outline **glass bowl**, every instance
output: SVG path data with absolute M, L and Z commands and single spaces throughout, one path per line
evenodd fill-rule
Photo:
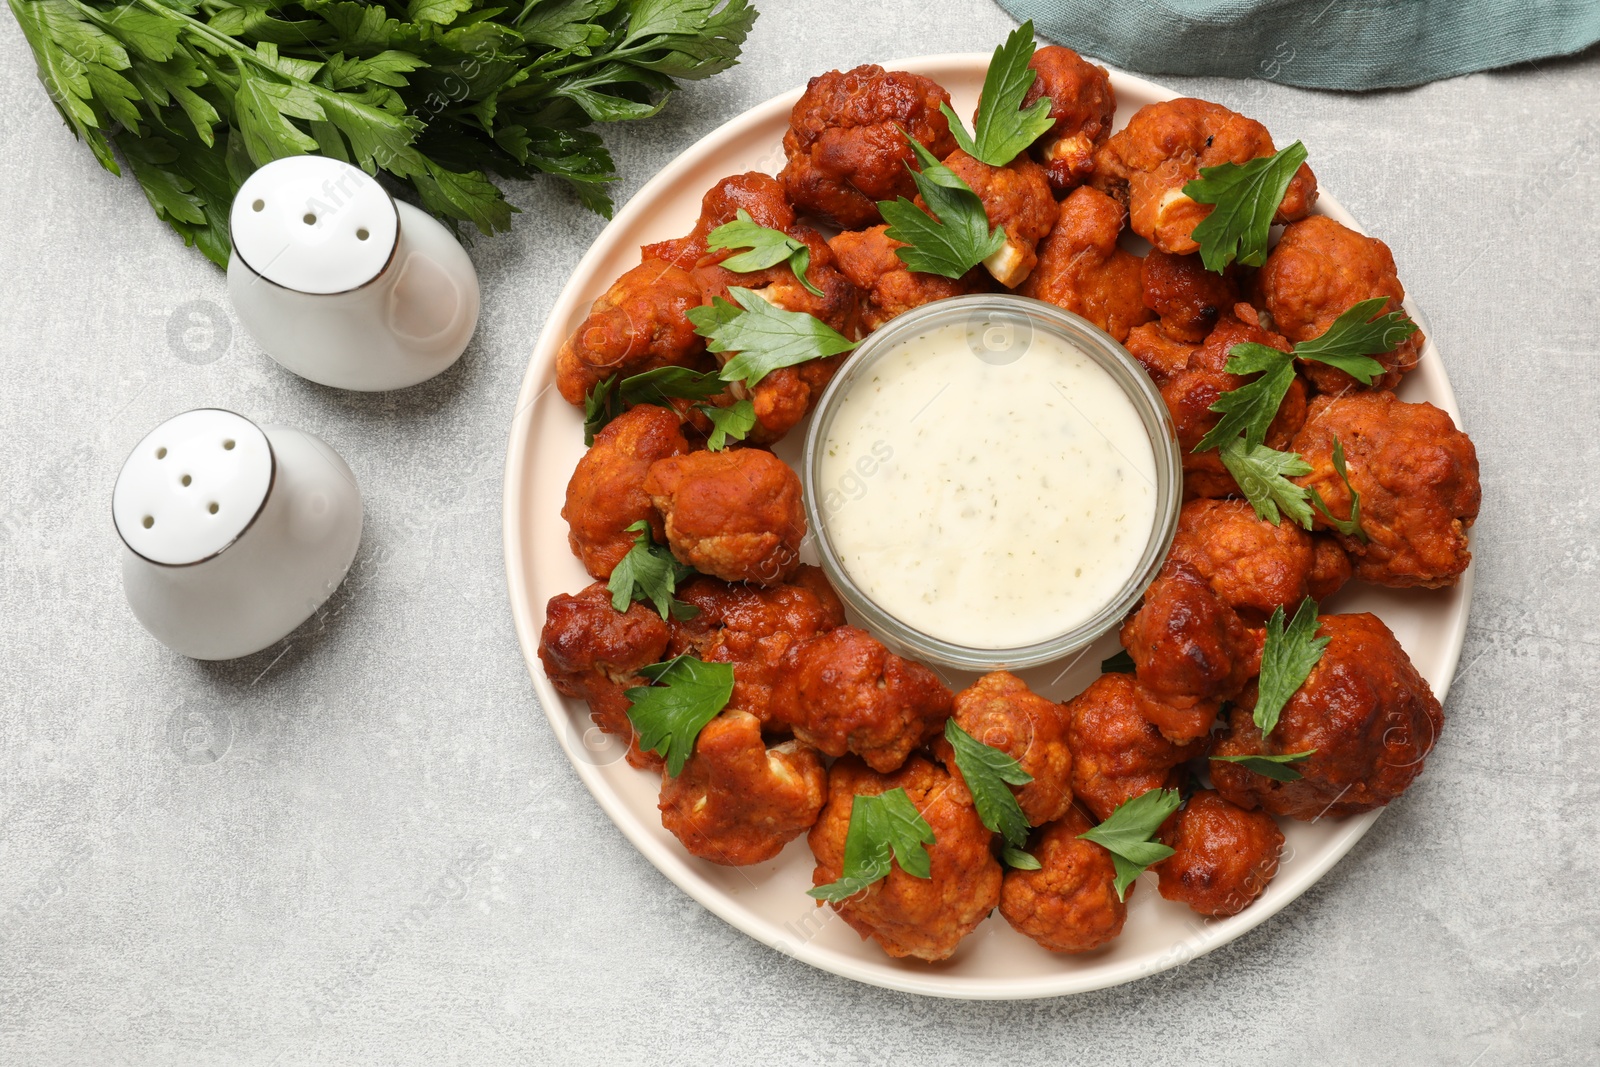
M 1145 371 L 1122 346 L 1087 320 L 1045 302 L 1009 294 L 982 294 L 940 300 L 899 315 L 864 340 L 834 376 L 817 405 L 807 433 L 800 470 L 808 524 L 822 567 L 843 600 L 885 644 L 917 657 L 964 670 L 1020 669 L 1060 659 L 1089 645 L 1121 621 L 1139 599 L 1163 563 L 1175 533 L 1182 492 L 1181 457 L 1173 423 L 1163 400 Z M 855 383 L 902 340 L 949 325 L 963 325 L 975 358 L 995 363 L 1011 362 L 1026 351 L 1036 333 L 1049 333 L 1092 359 L 1119 385 L 1137 413 L 1149 439 L 1156 473 L 1155 516 L 1143 554 L 1120 590 L 1094 614 L 1068 631 L 1023 646 L 991 648 L 962 645 L 921 631 L 889 613 L 869 597 L 844 566 L 829 531 L 822 469 L 824 445 L 842 402 Z

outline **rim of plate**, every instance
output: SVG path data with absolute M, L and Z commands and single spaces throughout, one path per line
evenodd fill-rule
M 791 944 L 774 922 L 758 916 L 696 872 L 688 853 L 651 836 L 603 776 L 602 767 L 575 756 L 563 701 L 544 674 L 537 657 L 541 608 L 522 554 L 530 534 L 528 507 L 522 491 L 533 463 L 531 411 L 553 378 L 554 355 L 577 308 L 595 297 L 593 272 L 614 239 L 652 209 L 653 202 L 705 157 L 733 146 L 755 129 L 787 114 L 804 91 L 802 86 L 770 98 L 722 124 L 685 149 L 640 188 L 596 238 L 575 268 L 547 315 L 520 388 L 508 443 L 502 490 L 503 547 L 510 604 L 518 639 L 540 706 L 572 768 L 611 821 L 658 870 L 707 910 L 761 943 L 812 966 L 866 984 L 929 996 L 973 1000 L 1027 1000 L 1081 993 L 1134 981 L 1185 963 L 1230 942 L 1271 918 L 1313 885 L 1351 850 L 1385 809 L 1346 819 L 1311 862 L 1279 874 L 1269 893 L 1235 916 L 1207 925 L 1164 950 L 1088 970 L 1067 969 L 1055 975 L 1006 978 L 960 976 L 895 968 L 888 956 L 872 963 L 845 956 L 812 941 Z M 1442 705 L 1458 666 L 1472 597 L 1475 561 L 1461 577 L 1453 604 L 1442 606 L 1445 654 L 1439 680 L 1429 679 Z M 939 81 L 985 69 L 989 53 L 943 53 L 880 62 L 886 69 L 913 71 Z M 1462 425 L 1460 409 L 1425 318 L 1409 296 L 1403 304 L 1428 339 L 1418 365 L 1437 371 L 1429 399 Z M 1130 94 L 1164 101 L 1182 96 L 1155 82 L 1108 68 L 1119 100 Z M 1359 232 L 1363 229 L 1334 197 L 1321 189 L 1316 210 Z

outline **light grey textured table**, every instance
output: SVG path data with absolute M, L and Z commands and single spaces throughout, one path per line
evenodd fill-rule
M 1600 233 L 1600 56 L 1460 79 L 1412 91 L 1351 97 L 1257 84 L 1169 78 L 1172 85 L 1243 109 L 1311 148 L 1320 180 L 1394 250 L 1406 284 L 1430 317 L 1484 466 L 1475 605 L 1443 736 L 1422 779 L 1324 881 L 1251 935 L 1177 970 L 1099 994 L 1026 1004 L 960 1004 L 884 992 L 808 969 L 725 926 L 665 880 L 612 827 L 566 765 L 535 703 L 507 609 L 500 540 L 500 473 L 517 387 L 547 308 L 600 225 L 551 184 L 515 186 L 516 230 L 473 247 L 486 298 L 478 336 L 461 364 L 434 383 L 387 397 L 339 393 L 303 383 L 272 364 L 229 321 L 222 275 L 154 219 L 135 184 L 103 173 L 50 109 L 14 21 L 0 18 L 0 340 L 6 378 L 0 404 L 0 1064 L 751 1062 L 1091 1063 L 1592 1064 L 1600 1061 L 1600 849 L 1596 837 L 1600 751 L 1600 443 Z M 171 655 L 141 631 L 123 603 L 108 505 L 114 474 L 135 440 L 168 414 L 213 403 L 318 432 L 346 456 L 366 492 L 367 528 L 352 576 L 319 617 L 267 654 L 216 666 Z M 911 54 L 991 49 L 1011 23 L 988 4 L 766 3 L 742 67 L 680 95 L 656 121 L 608 134 L 632 192 L 657 168 L 722 121 L 824 69 Z

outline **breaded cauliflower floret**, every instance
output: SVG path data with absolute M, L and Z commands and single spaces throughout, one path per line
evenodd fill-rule
M 644 487 L 646 474 L 655 461 L 687 452 L 688 445 L 675 412 L 651 405 L 639 405 L 623 413 L 596 434 L 593 444 L 580 460 L 568 484 L 562 516 L 569 523 L 568 543 L 593 578 L 606 579 L 635 543 L 636 535 L 627 528 L 642 519 L 650 522 L 655 540 L 665 539 L 665 528 Z
M 1014 928 L 1054 953 L 1083 953 L 1099 947 L 1120 935 L 1126 918 L 1126 901 L 1118 898 L 1115 889 L 1116 872 L 1111 853 L 1098 844 L 1079 837 L 1093 825 L 1071 805 L 1061 819 L 1044 827 L 1029 847 L 1032 854 L 1042 865 L 1038 870 L 1013 869 L 1006 872 L 1000 898 L 1000 913 Z M 1135 887 L 1129 885 L 1127 894 L 1130 898 Z
M 1083 187 L 1074 190 L 1061 205 L 1060 216 L 1053 230 L 1038 247 L 1038 264 L 1017 291 L 1022 295 L 1044 300 L 1088 319 L 1120 342 L 1127 338 L 1131 328 L 1149 320 L 1153 315 L 1144 305 L 1140 259 L 1116 245 L 1126 215 L 1122 206 L 1107 195 L 1091 188 Z
M 698 735 L 693 752 L 676 778 L 663 771 L 659 807 L 664 825 L 694 856 L 726 866 L 742 866 L 767 861 L 815 823 L 827 796 L 827 774 L 814 748 L 793 740 L 769 748 L 762 737 L 760 720 L 750 713 L 729 708 L 706 725 Z
M 894 862 L 888 875 L 853 896 L 831 906 L 862 938 L 875 940 L 889 955 L 935 961 L 949 958 L 960 942 L 997 906 L 1003 874 L 991 851 L 992 834 L 983 824 L 964 785 L 933 762 L 917 756 L 893 773 L 876 773 L 853 756 L 837 760 L 829 771 L 828 802 L 807 840 L 816 859 L 812 883 L 821 887 L 842 877 L 845 845 L 855 796 L 880 794 L 901 787 L 934 833 L 935 843 L 926 846 L 930 861 L 930 878 L 916 878 Z
M 683 237 L 642 246 L 643 259 L 657 259 L 686 270 L 691 268 L 708 252 L 707 239 L 712 230 L 736 219 L 739 211 L 744 210 L 756 224 L 787 232 L 795 223 L 795 212 L 788 202 L 782 184 L 775 178 L 758 170 L 723 178 L 703 196 L 700 214 L 691 232 Z
M 1405 296 L 1390 249 L 1381 241 L 1352 231 L 1329 217 L 1313 216 L 1289 225 L 1254 279 L 1259 302 L 1271 314 L 1276 329 L 1292 342 L 1306 342 L 1324 334 L 1337 317 L 1361 301 L 1381 297 L 1388 300 L 1379 313 L 1400 311 Z M 1418 330 L 1389 352 L 1372 355 L 1385 369 L 1368 387 L 1338 368 L 1313 361 L 1302 361 L 1301 370 L 1321 393 L 1335 394 L 1362 388 L 1393 389 L 1419 359 L 1425 338 Z
M 548 601 L 538 652 L 545 673 L 559 693 L 587 701 L 593 721 L 603 732 L 629 740 L 628 762 L 637 767 L 658 767 L 662 761 L 655 753 L 642 751 L 627 712 L 630 704 L 624 694 L 628 688 L 650 684 L 637 670 L 662 660 L 669 641 L 669 627 L 649 605 L 634 601 L 625 612 L 616 612 L 605 584 L 597 581 L 576 595 L 561 594 Z
M 1200 169 L 1228 163 L 1241 164 L 1277 151 L 1265 126 L 1217 104 L 1189 97 L 1146 105 L 1133 115 L 1125 129 L 1113 135 L 1097 153 L 1093 184 L 1128 204 L 1133 230 L 1161 251 L 1183 255 L 1199 248 L 1191 235 L 1195 226 L 1213 211 L 1212 205 L 1197 203 L 1182 191 L 1188 182 L 1200 177 Z M 1306 217 L 1317 198 L 1316 180 L 1310 168 L 1303 163 L 1291 180 L 1273 221 L 1283 223 Z
M 907 166 L 915 163 L 915 154 L 904 138 L 908 133 L 939 159 L 946 156 L 956 147 L 940 105 L 949 103 L 949 95 L 931 79 L 904 71 L 889 72 L 876 65 L 862 65 L 847 72 L 832 71 L 813 78 L 791 113 L 790 126 L 782 141 L 788 164 L 779 176 L 794 207 L 848 229 L 864 227 L 881 221 L 876 202 L 917 195 Z
M 939 299 L 987 291 L 991 288 L 990 278 L 981 267 L 975 267 L 960 279 L 949 279 L 939 275 L 911 271 L 895 252 L 903 243 L 886 236 L 887 225 L 880 225 L 863 230 L 841 232 L 828 242 L 838 268 L 864 295 L 863 323 L 868 330 L 875 330 L 899 314 Z
M 1220 600 L 1250 622 L 1260 625 L 1279 607 L 1291 614 L 1306 595 L 1320 600 L 1336 591 L 1349 572 L 1348 561 L 1341 571 L 1335 560 L 1344 554 L 1335 543 L 1328 546 L 1333 554 L 1319 563 L 1318 540 L 1285 516 L 1277 524 L 1260 519 L 1246 500 L 1198 499 L 1187 502 L 1180 512 L 1178 530 L 1168 555 L 1168 564 L 1182 564 L 1206 581 Z
M 984 260 L 983 265 L 1000 284 L 1014 289 L 1030 274 L 1038 261 L 1037 246 L 1056 224 L 1059 210 L 1043 169 L 1024 153 L 1002 167 L 992 166 L 958 149 L 944 159 L 944 164 L 970 187 L 983 203 L 991 228 L 1003 228 L 1006 241 L 999 250 Z
M 1479 466 L 1473 441 L 1456 427 L 1448 414 L 1428 403 L 1404 403 L 1388 392 L 1361 392 L 1340 397 L 1318 396 L 1311 404 L 1304 424 L 1290 445 L 1314 470 L 1293 480 L 1318 491 L 1333 516 L 1350 516 L 1352 499 L 1331 461 L 1335 438 L 1343 446 L 1350 483 L 1360 495 L 1362 527 L 1368 540 L 1334 532 L 1361 580 L 1387 586 L 1436 588 L 1455 584 L 1472 559 L 1466 532 L 1476 520 L 1481 500 Z M 1316 513 L 1317 526 L 1326 527 L 1325 517 Z
M 702 302 L 700 287 L 686 271 L 657 259 L 648 259 L 626 273 L 592 304 L 589 313 L 557 351 L 556 384 L 561 396 L 570 403 L 582 407 L 587 393 L 599 382 L 614 375 L 625 377 L 666 366 L 698 366 L 705 363 L 705 345 L 685 313 Z
M 792 725 L 795 736 L 812 744 L 829 756 L 838 757 L 852 751 L 876 771 L 887 773 L 898 768 L 912 751 L 940 730 L 951 711 L 952 694 L 927 666 L 896 656 L 864 630 L 844 625 L 791 647 L 780 666 L 781 680 L 774 689 L 772 707 L 775 721 Z
M 1163 704 L 1130 674 L 1109 673 L 1101 675 L 1081 694 L 1067 703 L 1069 745 L 1074 756 L 1072 780 L 1074 796 L 1100 821 L 1110 817 L 1118 805 L 1153 789 L 1174 787 L 1179 783 L 1175 768 L 1202 753 L 1203 740 L 1179 746 L 1166 739 L 1154 723 L 1165 714 Z
M 1037 49 L 1028 64 L 1037 74 L 1023 100 L 1024 110 L 1043 97 L 1049 97 L 1054 125 L 1032 146 L 1032 156 L 1044 165 L 1051 187 L 1059 194 L 1067 193 L 1087 179 L 1093 172 L 1095 153 L 1110 135 L 1116 107 L 1115 95 L 1106 69 L 1086 61 L 1071 49 L 1056 44 Z
M 1214 720 L 1218 702 L 1234 697 L 1258 671 L 1264 632 L 1250 628 L 1238 614 L 1214 593 L 1206 580 L 1186 564 L 1169 560 L 1147 591 L 1140 607 L 1124 624 L 1119 638 L 1135 663 L 1139 682 L 1172 712 L 1162 712 L 1155 722 L 1166 736 L 1180 743 L 1205 735 Z
M 1010 786 L 1030 824 L 1037 826 L 1058 818 L 1070 807 L 1072 801 L 1071 780 L 1072 756 L 1067 740 L 1067 716 L 1063 706 L 1032 692 L 1020 678 L 1002 670 L 984 675 L 954 697 L 953 717 L 959 726 L 978 741 L 1013 757 L 1034 780 L 1022 786 Z M 952 773 L 960 777 L 947 741 L 940 737 L 934 749 Z
M 1388 627 L 1373 614 L 1321 615 L 1316 633 L 1331 640 L 1307 678 L 1282 708 L 1276 727 L 1264 738 L 1252 719 L 1258 695 L 1255 686 L 1249 687 L 1229 712 L 1228 727 L 1213 749 L 1216 755 L 1283 755 L 1313 751 L 1311 757 L 1292 765 L 1303 777 L 1287 783 L 1269 779 L 1237 763 L 1211 760 L 1211 776 L 1220 795 L 1237 805 L 1302 820 L 1353 815 L 1385 805 L 1403 793 L 1419 775 L 1445 721 L 1440 704 Z
M 1231 803 L 1213 790 L 1201 790 L 1192 795 L 1183 809 L 1173 815 L 1161 829 L 1158 840 L 1175 850 L 1173 855 L 1151 866 L 1159 880 L 1159 891 L 1164 898 L 1184 903 L 1202 915 L 1221 917 L 1237 914 L 1259 897 L 1277 872 L 1280 851 L 1285 839 L 1272 817 L 1260 811 L 1248 811 Z
M 783 582 L 800 566 L 799 551 L 806 529 L 799 478 L 789 466 L 764 450 L 749 448 L 716 452 L 702 451 L 667 457 L 650 466 L 642 486 L 664 521 L 665 539 L 677 560 L 703 573 L 729 580 L 769 585 Z

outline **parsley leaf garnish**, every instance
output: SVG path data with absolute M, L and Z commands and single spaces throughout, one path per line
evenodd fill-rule
M 1025 785 L 1033 781 L 1032 776 L 1023 770 L 1019 762 L 1001 750 L 977 741 L 958 724 L 954 718 L 946 719 L 944 735 L 953 748 L 956 764 L 971 793 L 980 818 L 987 828 L 1002 835 L 1009 846 L 1020 850 L 1026 842 L 1031 827 L 1015 795 L 1007 785 Z
M 1173 855 L 1174 849 L 1151 839 L 1159 827 L 1181 805 L 1181 793 L 1175 789 L 1153 789 L 1119 804 L 1108 819 L 1078 837 L 1101 845 L 1111 852 L 1116 871 L 1115 887 L 1119 900 L 1125 899 L 1126 889 L 1148 866 Z
M 912 178 L 929 210 L 925 212 L 905 197 L 877 203 L 884 219 L 890 224 L 885 236 L 904 243 L 895 254 L 911 270 L 956 279 L 1001 249 L 1006 241 L 1003 228 L 991 229 L 982 201 L 959 176 L 939 162 L 919 141 L 906 137 L 921 162 L 921 170 L 912 170 Z
M 734 681 L 734 665 L 726 663 L 707 663 L 685 654 L 671 660 L 640 668 L 639 673 L 655 684 L 627 689 L 623 695 L 631 702 L 627 714 L 638 734 L 641 749 L 658 753 L 665 760 L 668 773 L 676 778 L 691 753 L 700 730 L 723 710 L 731 697 Z
M 1332 462 L 1335 471 L 1343 482 L 1351 498 L 1351 512 L 1348 519 L 1340 519 L 1332 515 L 1320 493 L 1315 488 L 1307 490 L 1312 504 L 1332 527 L 1340 533 L 1367 543 L 1369 538 L 1361 524 L 1361 509 L 1360 494 L 1351 484 L 1348 478 L 1345 453 L 1337 436 L 1333 438 Z
M 891 856 L 907 874 L 922 879 L 931 878 L 931 858 L 925 846 L 935 844 L 935 833 L 918 811 L 903 788 L 896 788 L 879 795 L 856 794 L 852 799 L 851 814 L 844 850 L 842 875 L 837 881 L 807 891 L 812 898 L 837 903 L 857 894 L 891 872 Z
M 953 136 L 963 151 L 987 164 L 996 167 L 1005 166 L 1053 125 L 1050 98 L 1042 97 L 1026 110 L 1020 109 L 1023 100 L 1037 75 L 1028 65 L 1034 51 L 1034 27 L 1030 19 L 1019 27 L 995 50 L 986 74 L 974 123 L 975 136 L 969 136 L 961 120 L 946 103 L 939 108 L 946 117 Z
M 1001 851 L 1001 859 L 1008 867 L 1025 870 L 1038 870 L 1042 868 L 1040 861 L 1033 855 L 1021 849 L 1008 846 L 1004 846 Z
M 1123 649 L 1106 659 L 1102 660 L 1100 667 L 1102 673 L 1135 673 L 1136 665 L 1131 655 L 1127 650 Z
M 708 250 L 748 249 L 723 260 L 718 265 L 734 272 L 745 273 L 767 269 L 787 259 L 794 275 L 807 290 L 820 298 L 825 294 L 807 278 L 811 252 L 805 243 L 778 230 L 757 224 L 745 209 L 739 208 L 736 220 L 725 223 L 712 230 L 708 237 Z
M 672 399 L 702 400 L 722 392 L 727 386 L 714 371 L 703 372 L 676 366 L 667 366 L 653 369 L 621 380 L 619 387 L 617 374 L 596 383 L 585 397 L 585 445 L 592 445 L 594 436 L 627 408 L 637 404 L 646 403 L 669 407 Z
M 729 292 L 738 305 L 716 296 L 711 305 L 688 309 L 687 315 L 699 335 L 708 339 L 708 349 L 714 353 L 737 352 L 721 369 L 719 376 L 723 382 L 743 381 L 750 388 L 774 370 L 849 351 L 860 343 L 844 336 L 811 314 L 781 310 L 750 289 L 730 286 Z
M 1284 624 L 1285 614 L 1282 607 L 1278 607 L 1268 621 L 1253 719 L 1264 738 L 1277 726 L 1282 708 L 1301 686 L 1322 657 L 1331 638 L 1315 636 L 1318 623 L 1318 604 L 1308 596 L 1303 600 L 1286 629 Z
M 646 600 L 653 604 L 663 620 L 670 618 L 689 619 L 698 614 L 698 607 L 673 599 L 677 584 L 694 573 L 693 569 L 677 561 L 666 547 L 653 543 L 648 520 L 640 520 L 627 527 L 627 531 L 636 533 L 635 543 L 613 569 L 607 588 L 611 594 L 614 611 L 625 612 L 634 600 Z
M 1417 331 L 1417 325 L 1401 309 L 1378 315 L 1387 302 L 1386 297 L 1375 297 L 1357 303 L 1338 316 L 1322 335 L 1294 345 L 1295 358 L 1320 362 L 1343 370 L 1364 385 L 1371 385 L 1374 378 L 1384 373 L 1384 366 L 1370 356 L 1391 351 Z
M 1192 231 L 1206 269 L 1220 273 L 1233 261 L 1249 266 L 1259 266 L 1266 260 L 1270 225 L 1293 177 L 1308 155 L 1302 143 L 1298 141 L 1268 157 L 1260 157 L 1241 164 L 1228 163 L 1200 169 L 1200 177 L 1187 182 L 1182 192 L 1197 203 L 1212 204 L 1215 208 Z
M 1275 755 L 1265 755 L 1251 754 L 1231 756 L 1223 756 L 1213 755 L 1208 758 L 1216 761 L 1234 763 L 1270 779 L 1281 782 L 1293 782 L 1301 779 L 1303 775 L 1288 764 L 1297 763 L 1309 759 L 1317 750 L 1313 749 L 1298 753 Z
M 1228 373 L 1238 375 L 1261 373 L 1259 377 L 1218 397 L 1209 410 L 1223 413 L 1223 417 L 1192 450 L 1199 453 L 1243 434 L 1248 449 L 1261 445 L 1295 377 L 1293 357 L 1267 345 L 1244 341 L 1232 347 L 1225 368 Z
M 1232 475 L 1259 518 L 1275 524 L 1280 521 L 1280 509 L 1303 528 L 1310 529 L 1313 521 L 1306 490 L 1287 479 L 1312 472 L 1312 468 L 1298 453 L 1277 451 L 1263 445 L 1249 446 L 1242 436 L 1222 445 L 1218 456 Z
M 695 406 L 713 423 L 713 430 L 707 438 L 707 450 L 719 451 L 725 448 L 729 439 L 743 440 L 756 423 L 756 415 L 753 402 L 747 398 L 725 407 L 704 404 Z

